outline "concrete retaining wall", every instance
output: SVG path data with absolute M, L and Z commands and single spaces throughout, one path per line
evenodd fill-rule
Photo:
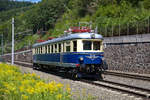
M 32 63 L 32 52 L 33 51 L 29 50 L 24 52 L 19 52 L 18 54 L 18 52 L 14 54 L 14 60 L 16 61 L 27 62 Z M 11 54 L 6 54 L 1 57 L 5 60 L 3 61 L 9 62 L 7 61 L 11 61 Z

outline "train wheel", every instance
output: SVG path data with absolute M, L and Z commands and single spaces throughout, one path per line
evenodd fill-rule
M 104 78 L 103 74 L 101 73 L 100 73 L 96 75 L 96 80 L 103 80 Z
M 40 65 L 34 63 L 33 66 L 34 71 L 35 70 L 39 70 L 40 69 Z
M 37 68 L 37 64 L 33 63 L 33 70 L 36 70 Z

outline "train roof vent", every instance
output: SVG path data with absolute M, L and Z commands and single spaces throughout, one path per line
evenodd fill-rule
M 50 40 L 54 39 L 54 37 L 48 37 L 48 40 Z
M 91 29 L 87 27 L 71 27 L 65 32 L 70 33 L 70 32 L 73 33 L 78 33 L 91 32 Z
M 47 41 L 45 40 L 37 40 L 38 43 Z

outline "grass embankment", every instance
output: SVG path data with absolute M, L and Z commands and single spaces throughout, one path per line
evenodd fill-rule
M 0 100 L 72 100 L 71 97 L 71 92 L 70 94 L 71 89 L 68 87 L 65 88 L 62 83 L 57 83 L 53 81 L 49 83 L 45 83 L 44 81 L 40 79 L 40 77 L 33 73 L 34 74 L 22 74 L 18 68 L 17 67 L 5 64 L 0 64 Z

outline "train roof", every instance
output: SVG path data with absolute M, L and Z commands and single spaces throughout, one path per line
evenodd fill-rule
M 33 47 L 35 47 L 48 44 L 51 43 L 59 42 L 62 41 L 76 39 L 103 39 L 102 35 L 94 33 L 84 32 L 86 33 L 81 33 L 69 34 L 66 36 L 61 37 L 50 40 L 43 42 L 34 44 Z M 93 36 L 94 36 L 94 37 L 93 38 Z

